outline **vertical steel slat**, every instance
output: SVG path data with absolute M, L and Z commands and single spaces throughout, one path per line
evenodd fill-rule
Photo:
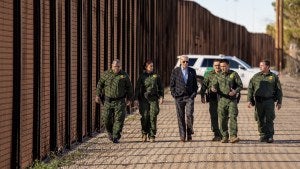
M 77 3 L 78 3 L 77 6 L 77 138 L 79 142 L 82 142 L 83 141 L 82 120 L 82 109 L 83 105 L 82 94 L 82 70 L 82 0 L 78 0 Z
M 107 65 L 108 61 L 108 0 L 105 0 L 105 4 L 104 19 L 104 33 L 105 31 L 104 36 L 104 70 L 107 70 L 108 68 L 108 63 Z
M 21 46 L 21 4 L 20 0 L 14 0 L 13 3 L 13 18 L 14 16 L 13 25 L 13 103 L 12 116 L 13 114 L 12 121 L 12 142 L 11 148 L 12 146 L 11 157 L 11 168 L 20 168 L 20 123 L 21 101 Z
M 50 142 L 50 150 L 52 151 L 56 151 L 57 149 L 57 98 L 57 58 L 56 49 L 57 51 L 56 32 L 56 0 L 51 0 L 50 3 L 50 92 Z
M 88 62 L 88 69 L 87 74 L 88 72 L 87 78 L 88 76 L 87 93 L 87 132 L 88 136 L 91 136 L 92 134 L 92 89 L 92 70 L 93 62 L 92 64 L 93 59 L 93 55 L 92 40 L 93 42 L 92 35 L 92 0 L 88 0 L 87 2 L 88 2 L 87 27 L 87 32 L 88 36 L 87 38 Z
M 123 16 L 122 12 L 124 9 L 125 8 L 121 8 L 122 4 L 121 2 L 125 3 L 124 2 L 124 0 L 118 0 L 118 4 L 117 9 L 118 14 L 117 29 L 117 54 L 118 58 L 119 56 L 123 57 L 123 53 L 121 56 L 121 49 L 123 49 L 123 39 L 121 35 L 124 35 L 120 32 L 123 31 L 122 16 Z M 122 42 L 122 47 L 121 45 Z
M 41 67 L 41 11 L 40 0 L 34 0 L 34 84 L 33 91 L 34 89 L 33 119 L 33 139 L 32 156 L 33 160 L 36 159 L 40 159 L 40 135 L 41 131 L 40 127 L 41 123 L 40 118 L 41 120 Z
M 128 0 L 122 0 L 122 22 L 121 20 L 122 24 L 122 38 L 123 42 L 122 45 L 121 60 L 124 61 L 125 61 L 126 53 L 125 55 L 126 47 L 125 45 L 127 44 L 126 41 L 126 9 L 127 11 L 126 6 L 126 1 Z
M 110 46 L 110 51 L 111 49 L 110 57 L 111 63 L 114 59 L 114 0 L 110 0 L 111 4 L 110 2 L 110 27 L 111 25 L 110 29 L 111 31 Z
M 100 77 L 100 56 L 101 58 L 100 51 L 101 51 L 100 47 L 101 43 L 100 38 L 101 34 L 100 36 L 101 30 L 100 32 L 101 26 L 100 18 L 101 20 L 100 13 L 101 15 L 100 6 L 100 0 L 97 0 L 96 5 L 96 28 L 97 26 L 96 35 L 96 86 Z M 100 109 L 99 104 L 96 104 L 95 115 L 95 127 L 97 132 L 100 132 L 100 125 L 101 127 L 100 118 Z
M 66 98 L 65 105 L 65 140 L 66 148 L 69 149 L 70 149 L 71 143 L 71 138 L 70 137 L 71 133 L 70 129 L 71 125 L 70 119 L 71 103 L 71 84 L 71 4 L 70 0 L 65 0 L 65 47 L 65 69 L 66 73 L 65 84 L 65 100 Z

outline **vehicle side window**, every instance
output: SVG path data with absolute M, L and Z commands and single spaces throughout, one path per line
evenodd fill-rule
M 188 64 L 189 66 L 193 66 L 197 60 L 197 58 L 189 58 L 189 63 Z
M 229 60 L 230 68 L 238 69 L 239 67 L 239 63 L 233 60 Z
M 214 59 L 204 59 L 201 65 L 201 67 L 213 67 L 213 63 Z

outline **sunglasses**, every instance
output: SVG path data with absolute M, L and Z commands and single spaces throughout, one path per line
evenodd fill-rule
M 182 63 L 188 63 L 190 61 L 182 61 Z

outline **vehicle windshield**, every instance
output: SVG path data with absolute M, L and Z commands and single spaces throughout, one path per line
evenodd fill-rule
M 249 64 L 240 59 L 239 58 L 240 62 L 242 62 L 244 66 L 245 66 L 249 69 L 252 68 Z
M 189 58 L 189 62 L 188 65 L 190 66 L 194 66 L 194 65 L 197 60 L 197 58 Z

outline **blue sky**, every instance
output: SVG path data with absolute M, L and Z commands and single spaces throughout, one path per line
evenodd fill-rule
M 196 2 L 202 6 L 207 9 L 214 15 L 235 23 L 245 26 L 249 32 L 265 33 L 266 25 L 270 23 L 274 23 L 276 19 L 276 15 L 273 7 L 271 4 L 277 0 L 190 0 Z

